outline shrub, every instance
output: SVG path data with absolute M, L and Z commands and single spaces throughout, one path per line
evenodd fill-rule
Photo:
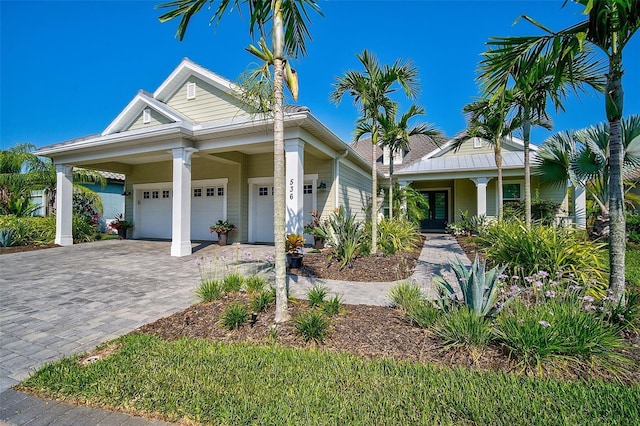
M 202 302 L 206 303 L 220 298 L 224 292 L 223 287 L 223 283 L 219 280 L 211 278 L 202 281 L 195 291 L 195 293 Z
M 252 293 L 260 293 L 265 289 L 268 282 L 266 278 L 260 275 L 255 274 L 245 279 L 245 284 L 246 290 Z
M 533 368 L 542 372 L 545 368 L 562 369 L 569 363 L 582 369 L 597 365 L 615 374 L 626 371 L 628 360 L 616 351 L 626 348 L 624 342 L 619 334 L 620 328 L 606 322 L 590 311 L 585 309 L 578 297 L 548 299 L 544 302 L 528 306 L 521 300 L 516 300 L 497 317 L 495 334 L 499 343 L 503 345 L 525 370 Z
M 314 310 L 301 315 L 295 321 L 295 326 L 297 334 L 303 338 L 306 343 L 312 340 L 318 343 L 323 343 L 325 338 L 326 338 L 329 330 L 329 323 L 326 318 L 321 312 Z
M 422 290 L 418 284 L 407 282 L 401 282 L 390 288 L 388 296 L 391 301 L 393 306 L 405 309 L 407 309 L 412 306 L 420 303 L 423 299 Z
M 477 242 L 483 249 L 489 259 L 496 264 L 506 264 L 509 275 L 530 276 L 540 270 L 544 270 L 553 273 L 560 271 L 564 273 L 573 280 L 575 284 L 586 286 L 595 286 L 598 291 L 602 292 L 602 287 L 607 281 L 602 257 L 600 253 L 605 245 L 601 243 L 587 241 L 585 233 L 571 228 L 563 228 L 541 225 L 534 225 L 528 230 L 522 222 L 517 221 L 511 222 L 503 222 L 490 224 L 485 231 L 477 238 Z
M 625 293 L 625 299 L 616 303 L 611 300 L 609 295 L 600 301 L 598 301 L 599 307 L 598 311 L 602 313 L 603 318 L 609 322 L 617 325 L 626 330 L 633 330 L 640 331 L 640 293 L 636 290 L 627 290 Z
M 364 233 L 362 223 L 356 220 L 355 216 L 353 216 L 342 206 L 327 219 L 328 237 L 325 243 L 331 246 L 332 250 L 329 256 L 330 260 L 335 258 L 339 263 L 341 270 L 346 266 L 352 267 L 352 260 L 361 253 Z
M 15 231 L 12 229 L 7 228 L 4 228 L 0 229 L 0 247 L 9 247 L 15 245 L 16 241 L 15 236 Z
M 307 297 L 311 308 L 320 307 L 324 302 L 324 300 L 328 293 L 328 289 L 324 285 L 315 284 L 307 293 Z
M 222 326 L 228 330 L 232 330 L 240 328 L 243 324 L 247 322 L 249 318 L 249 314 L 246 306 L 238 302 L 230 305 L 226 308 L 222 316 L 221 321 Z
M 275 303 L 276 299 L 275 289 L 271 289 L 269 290 L 264 290 L 260 292 L 257 296 L 255 296 L 251 303 L 251 307 L 253 311 L 258 312 L 262 312 L 267 310 L 267 308 Z
M 72 224 L 73 240 L 77 242 L 86 242 L 95 240 L 95 236 L 97 229 L 96 224 L 92 224 L 92 217 L 85 215 L 75 214 L 73 215 Z
M 418 245 L 420 241 L 420 233 L 417 227 L 413 223 L 406 219 L 402 218 L 383 218 L 378 224 L 378 247 L 381 252 L 386 255 L 395 254 L 395 253 L 415 249 Z
M 321 308 L 323 313 L 329 316 L 337 315 L 341 309 L 341 299 L 339 295 L 335 295 L 323 303 Z
M 434 322 L 433 329 L 435 335 L 442 339 L 446 347 L 483 348 L 492 340 L 492 334 L 490 324 L 483 316 L 479 315 L 467 306 L 462 306 L 444 313 Z
M 226 275 L 223 279 L 223 287 L 224 291 L 228 293 L 240 291 L 245 281 L 244 277 L 237 273 L 233 273 Z
M 411 305 L 406 309 L 405 319 L 411 324 L 421 328 L 429 328 L 435 324 L 442 314 L 442 311 L 438 309 L 429 301 L 423 301 Z
M 452 263 L 451 267 L 456 275 L 457 285 L 452 286 L 443 277 L 435 277 L 434 280 L 439 289 L 441 304 L 445 304 L 450 301 L 467 306 L 477 315 L 482 317 L 495 315 L 499 309 L 497 302 L 500 285 L 499 278 L 505 268 L 503 267 L 495 267 L 486 272 L 486 261 L 479 261 L 477 254 L 474 261 L 469 269 L 458 259 L 458 263 Z M 462 299 L 460 300 L 454 287 L 460 287 L 462 295 Z
M 13 232 L 14 245 L 45 244 L 53 242 L 55 239 L 56 226 L 54 217 L 19 217 L 7 215 L 8 216 L 0 216 L 0 228 L 12 230 Z

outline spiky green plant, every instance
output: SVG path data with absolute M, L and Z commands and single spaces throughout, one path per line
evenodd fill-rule
M 417 284 L 412 282 L 403 281 L 390 288 L 388 296 L 391 301 L 393 306 L 398 307 L 403 309 L 407 309 L 412 306 L 420 303 L 424 298 L 421 287 Z
M 340 313 L 341 307 L 341 303 L 342 303 L 340 295 L 335 295 L 324 302 L 321 307 L 322 312 L 328 316 L 336 315 Z
M 244 284 L 247 291 L 251 293 L 259 293 L 263 291 L 266 287 L 269 281 L 265 277 L 261 275 L 256 274 L 250 276 L 246 278 Z
M 224 292 L 223 287 L 223 283 L 219 280 L 211 278 L 202 281 L 200 285 L 196 288 L 195 293 L 198 298 L 204 303 L 219 299 Z
M 434 281 L 438 287 L 444 291 L 444 296 L 467 306 L 478 315 L 483 317 L 490 316 L 494 316 L 498 310 L 496 303 L 500 284 L 499 278 L 506 267 L 495 267 L 486 272 L 486 261 L 479 261 L 477 254 L 472 265 L 468 269 L 459 258 L 456 263 L 451 263 L 451 267 L 456 275 L 457 285 L 453 286 L 440 276 L 434 278 Z M 462 298 L 461 301 L 454 287 L 459 286 L 461 290 Z
M 274 288 L 268 290 L 264 290 L 254 297 L 251 303 L 251 307 L 253 311 L 258 312 L 262 312 L 266 310 L 270 306 L 274 304 L 276 297 Z
M 492 335 L 490 323 L 484 316 L 480 315 L 469 306 L 465 305 L 442 314 L 434 323 L 433 328 L 435 335 L 439 337 L 447 347 L 462 347 L 470 349 L 485 348 L 492 339 Z
M 329 331 L 329 323 L 323 313 L 316 310 L 314 310 L 302 315 L 295 320 L 296 333 L 303 338 L 305 342 L 314 341 L 317 343 L 323 343 Z
M 226 308 L 223 314 L 221 319 L 221 323 L 223 327 L 229 330 L 237 329 L 241 327 L 242 325 L 248 321 L 249 315 L 248 311 L 246 306 L 241 303 L 237 302 L 230 305 Z
M 223 287 L 224 291 L 228 293 L 240 291 L 245 281 L 245 277 L 237 273 L 233 273 L 228 275 L 223 278 Z
M 442 310 L 436 308 L 431 301 L 424 300 L 418 303 L 411 304 L 407 309 L 405 314 L 405 318 L 410 324 L 424 329 L 429 328 L 442 316 L 443 312 Z
M 318 284 L 314 284 L 311 289 L 307 293 L 307 298 L 309 302 L 310 307 L 314 308 L 319 307 L 323 304 L 328 293 L 328 290 L 326 286 Z

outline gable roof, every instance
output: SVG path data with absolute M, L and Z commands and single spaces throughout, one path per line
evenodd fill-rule
M 466 131 L 464 131 L 459 133 L 456 137 L 451 139 L 434 150 L 426 155 L 424 159 L 434 158 L 439 157 L 455 149 L 455 140 L 462 137 L 466 135 Z M 515 147 L 519 150 L 524 150 L 524 141 L 518 138 L 511 136 L 502 138 L 502 144 L 509 145 Z M 535 152 L 538 151 L 538 146 L 534 144 L 530 143 L 529 146 L 531 151 Z M 466 143 L 474 138 L 470 137 L 463 143 Z M 481 138 L 482 140 L 486 140 Z
M 236 86 L 232 82 L 209 70 L 199 65 L 185 57 L 179 65 L 156 90 L 153 94 L 153 98 L 165 103 L 170 98 L 190 77 L 195 75 L 200 79 L 210 84 L 225 93 L 232 95 Z

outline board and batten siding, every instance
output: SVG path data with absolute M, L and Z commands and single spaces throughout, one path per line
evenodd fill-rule
M 246 115 L 241 104 L 238 100 L 192 75 L 167 102 L 167 105 L 188 117 L 194 122 L 199 123 L 228 119 L 241 115 Z M 196 83 L 196 94 L 194 99 L 187 99 L 187 83 Z
M 150 111 L 150 123 L 143 123 L 143 113 L 141 112 L 131 125 L 126 130 L 134 130 L 158 125 L 167 124 L 171 123 L 173 121 L 156 111 L 152 109 Z
M 339 167 L 339 184 L 337 197 L 339 206 L 342 206 L 359 220 L 366 220 L 365 210 L 369 202 L 371 194 L 371 185 L 372 187 L 371 177 L 356 169 L 349 163 L 340 160 Z

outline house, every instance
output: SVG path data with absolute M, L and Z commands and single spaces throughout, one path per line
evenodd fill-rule
M 51 158 L 57 168 L 57 215 L 56 244 L 72 245 L 71 220 L 71 167 L 82 167 L 126 175 L 125 197 L 125 217 L 134 223 L 131 238 L 171 239 L 171 256 L 191 255 L 193 241 L 217 240 L 217 235 L 209 232 L 209 226 L 221 218 L 238 226 L 232 240 L 255 243 L 273 241 L 273 126 L 271 117 L 251 115 L 237 95 L 237 89 L 231 82 L 185 58 L 153 93 L 141 90 L 101 134 L 76 139 L 41 148 L 36 154 Z M 286 198 L 287 232 L 301 233 L 312 208 L 327 216 L 339 205 L 362 217 L 371 193 L 371 166 L 304 107 L 286 105 L 284 122 L 287 194 Z
M 488 141 L 478 138 L 469 138 L 456 150 L 452 139 L 440 138 L 435 139 L 422 135 L 410 136 L 409 150 L 405 151 L 395 152 L 392 159 L 388 148 L 377 147 L 376 156 L 377 168 L 388 177 L 391 160 L 394 166 L 393 177 L 402 186 L 410 185 L 424 195 L 429 201 L 428 217 L 421 222 L 422 231 L 443 231 L 447 223 L 460 221 L 462 212 L 468 212 L 469 216 L 484 215 L 488 217 L 497 216 L 498 208 L 497 185 L 497 171 L 493 147 Z M 524 199 L 524 165 L 523 142 L 515 137 L 502 139 L 503 198 L 505 203 Z M 553 188 L 541 186 L 537 177 L 531 176 L 532 194 L 538 194 L 541 199 L 552 201 L 560 205 L 559 215 L 569 210 L 570 203 L 566 188 Z M 372 150 L 370 137 L 351 144 L 354 149 L 366 158 L 371 158 Z M 578 198 L 574 204 L 577 208 L 578 213 L 576 221 L 584 227 L 584 191 L 577 191 Z M 532 161 L 538 148 L 535 144 L 530 144 Z

